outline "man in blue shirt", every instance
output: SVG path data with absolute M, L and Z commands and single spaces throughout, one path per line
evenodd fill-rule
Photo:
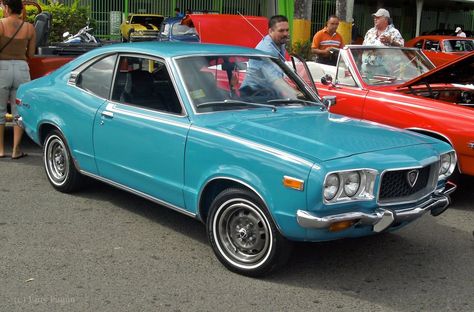
M 240 89 L 241 95 L 251 95 L 259 90 L 265 88 L 265 84 L 270 85 L 274 83 L 279 79 L 283 78 L 285 74 L 279 66 L 273 63 L 269 63 L 251 59 L 249 63 L 245 79 Z M 288 19 L 282 15 L 275 15 L 269 19 L 269 32 L 258 44 L 256 48 L 279 58 L 281 61 L 285 62 L 285 58 L 286 50 L 285 46 L 289 39 L 289 26 Z

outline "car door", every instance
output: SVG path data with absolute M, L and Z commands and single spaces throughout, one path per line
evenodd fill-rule
M 68 143 L 73 152 L 76 163 L 80 169 L 92 174 L 97 174 L 97 168 L 94 158 L 93 135 L 93 127 L 97 110 L 104 104 L 110 93 L 117 55 L 114 53 L 110 54 L 100 55 L 86 62 L 71 72 L 68 79 L 68 85 L 67 92 L 57 101 L 69 104 L 59 108 L 67 113 L 68 118 L 63 122 L 67 125 L 62 129 L 68 139 Z
M 106 179 L 127 187 L 165 203 L 179 208 L 184 207 L 183 197 L 184 153 L 187 135 L 190 123 L 184 112 L 174 88 L 165 61 L 149 57 L 125 54 L 119 56 L 118 65 L 116 69 L 113 88 L 110 99 L 98 111 L 95 123 L 94 139 L 95 157 L 100 176 Z

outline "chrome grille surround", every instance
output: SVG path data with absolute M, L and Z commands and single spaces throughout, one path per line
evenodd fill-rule
M 434 191 L 437 185 L 439 173 L 439 161 L 420 167 L 413 167 L 384 170 L 381 175 L 377 196 L 377 201 L 380 206 L 406 204 L 416 202 L 423 199 Z M 412 188 L 409 184 L 407 174 L 414 170 L 418 170 L 419 175 L 415 183 Z

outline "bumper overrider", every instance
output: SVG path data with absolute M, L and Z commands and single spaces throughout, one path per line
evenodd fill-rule
M 344 222 L 349 222 L 354 225 L 358 224 L 363 225 L 373 225 L 373 232 L 382 232 L 392 225 L 413 220 L 420 217 L 429 211 L 433 216 L 437 216 L 444 212 L 448 207 L 451 201 L 450 194 L 456 189 L 456 185 L 448 181 L 443 189 L 435 191 L 430 197 L 422 203 L 416 206 L 395 211 L 387 208 L 378 208 L 373 213 L 355 212 L 351 212 L 320 217 L 313 213 L 302 210 L 297 210 L 297 221 L 299 225 L 305 228 L 328 229 L 334 224 Z

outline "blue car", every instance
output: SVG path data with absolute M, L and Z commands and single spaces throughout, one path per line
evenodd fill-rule
M 210 243 L 218 259 L 230 270 L 249 276 L 260 276 L 284 264 L 290 253 L 292 241 L 322 241 L 364 236 L 397 229 L 428 212 L 435 216 L 445 211 L 451 201 L 449 195 L 457 186 L 447 181 L 456 166 L 456 154 L 449 145 L 439 140 L 393 128 L 329 113 L 326 105 L 308 85 L 290 68 L 278 59 L 257 50 L 232 46 L 165 42 L 142 42 L 131 44 L 116 44 L 95 49 L 70 62 L 51 74 L 22 85 L 17 92 L 18 122 L 36 143 L 43 146 L 44 164 L 48 180 L 57 191 L 72 192 L 84 185 L 84 177 L 91 177 L 133 193 L 204 222 Z
M 187 25 L 182 24 L 182 17 L 171 17 L 164 20 L 160 28 L 161 30 L 159 38 L 160 41 L 183 42 L 199 42 L 200 40 L 197 32 L 195 27 L 191 27 Z

